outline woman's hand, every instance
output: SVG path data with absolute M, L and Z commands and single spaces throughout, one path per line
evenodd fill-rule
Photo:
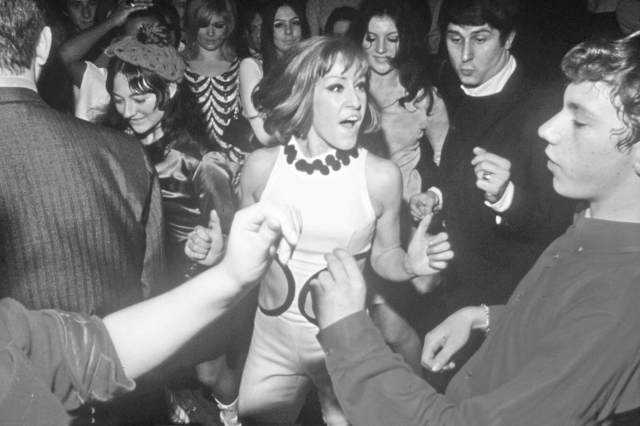
M 405 259 L 405 268 L 413 275 L 430 275 L 445 269 L 454 255 L 449 242 L 447 233 L 442 232 L 434 236 L 427 233 L 433 214 L 428 214 L 421 220 L 415 233 L 410 241 Z
M 211 210 L 208 227 L 198 226 L 189 234 L 188 239 L 185 245 L 185 255 L 191 260 L 203 266 L 212 266 L 219 261 L 224 253 L 224 238 L 222 232 L 219 218 L 215 210 Z

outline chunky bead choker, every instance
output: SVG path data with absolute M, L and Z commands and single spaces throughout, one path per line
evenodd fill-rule
M 324 160 L 316 159 L 310 162 L 303 158 L 298 159 L 298 150 L 293 143 L 290 143 L 285 146 L 284 151 L 286 158 L 287 164 L 294 164 L 295 168 L 310 175 L 317 171 L 323 175 L 327 175 L 332 171 L 330 170 L 336 171 L 340 170 L 342 166 L 347 166 L 351 163 L 351 158 L 357 159 L 359 154 L 357 146 L 349 150 L 335 150 L 335 153 L 327 154 L 324 158 Z

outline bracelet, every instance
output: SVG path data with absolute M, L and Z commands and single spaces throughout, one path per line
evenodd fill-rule
M 490 331 L 490 308 L 485 304 L 481 304 L 480 307 L 484 310 L 486 321 L 486 325 L 484 329 L 485 333 L 487 333 L 487 335 Z

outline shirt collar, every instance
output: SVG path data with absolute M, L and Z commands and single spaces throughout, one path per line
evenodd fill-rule
M 0 75 L 0 87 L 15 88 L 25 88 L 33 91 L 37 93 L 36 85 L 34 81 L 28 77 L 15 75 Z
M 589 211 L 585 211 L 581 214 L 578 214 L 571 229 L 575 232 L 576 238 L 575 242 L 586 250 L 598 252 L 636 252 L 640 251 L 640 223 L 612 221 L 592 218 Z
M 509 79 L 516 70 L 517 64 L 513 56 L 510 53 L 506 64 L 498 73 L 482 84 L 476 87 L 468 88 L 461 84 L 461 88 L 466 95 L 473 97 L 481 97 L 493 95 L 501 92 Z

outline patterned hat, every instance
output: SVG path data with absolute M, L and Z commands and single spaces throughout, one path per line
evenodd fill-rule
M 163 27 L 155 23 L 153 24 L 142 25 L 136 36 L 127 36 L 111 44 L 104 52 L 111 57 L 117 57 L 123 61 L 133 65 L 139 66 L 155 73 L 167 80 L 173 82 L 180 82 L 184 76 L 185 64 L 175 48 L 169 44 L 169 39 L 167 34 Z

